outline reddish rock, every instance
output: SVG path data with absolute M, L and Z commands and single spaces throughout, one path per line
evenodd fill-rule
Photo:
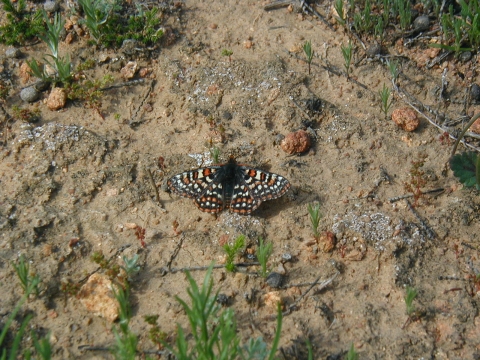
M 99 274 L 94 274 L 89 277 L 88 282 L 83 285 L 78 294 L 81 303 L 85 306 L 87 310 L 95 315 L 103 317 L 113 323 L 118 317 L 118 309 L 119 305 L 114 296 L 112 289 L 113 284 L 106 276 Z
M 336 237 L 334 233 L 327 231 L 321 233 L 319 239 L 319 243 L 321 247 L 322 245 L 323 251 L 327 253 L 332 251 L 335 247 L 336 243 Z
M 60 109 L 64 107 L 66 103 L 67 99 L 67 95 L 64 89 L 62 88 L 53 88 L 47 100 L 47 106 L 50 110 L 55 111 Z
M 291 154 L 301 153 L 305 152 L 309 150 L 311 146 L 311 141 L 309 136 L 307 132 L 303 130 L 299 130 L 288 134 L 281 142 L 281 147 L 286 153 Z
M 419 118 L 418 120 L 417 114 L 413 109 L 409 108 L 402 108 L 396 109 L 392 112 L 392 120 L 400 127 L 407 132 L 411 132 L 417 129 L 420 123 Z

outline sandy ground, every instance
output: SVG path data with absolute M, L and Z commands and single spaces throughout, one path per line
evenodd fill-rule
M 186 1 L 165 22 L 176 34 L 175 42 L 143 57 L 85 47 L 86 39 L 60 45 L 61 52 L 70 53 L 74 64 L 89 59 L 124 57 L 123 64 L 132 59 L 149 72 L 140 84 L 106 91 L 101 106 L 102 119 L 97 112 L 73 101 L 58 113 L 48 110 L 43 100 L 31 105 L 22 104 L 18 94 L 24 85 L 19 78 L 19 65 L 32 56 L 39 58 L 46 50 L 43 44 L 21 48 L 21 59 L 3 59 L 3 71 L 11 73 L 16 88 L 3 107 L 8 111 L 14 104 L 41 109 L 41 120 L 34 124 L 2 120 L 4 140 L 0 155 L 0 314 L 4 322 L 22 293 L 11 263 L 23 254 L 42 281 L 42 293 L 25 304 L 20 315 L 35 314 L 30 326 L 42 335 L 50 331 L 56 359 L 109 358 L 108 352 L 81 351 L 79 345 L 110 346 L 113 342 L 112 323 L 88 310 L 76 296 L 66 298 L 60 290 L 62 282 L 79 283 L 99 267 L 90 258 L 96 250 L 108 256 L 140 256 L 141 271 L 135 277 L 132 289 L 132 331 L 139 335 L 139 350 L 154 349 L 143 316 L 158 313 L 160 329 L 173 336 L 177 322 L 186 329 L 188 320 L 174 296 L 186 299 L 187 281 L 183 273 L 162 273 L 163 267 L 181 268 L 221 263 L 225 257 L 220 245 L 244 233 L 252 253 L 260 236 L 273 244 L 270 269 L 285 273 L 287 288 L 273 289 L 254 273 L 255 268 L 233 274 L 220 270 L 214 271 L 215 288 L 229 297 L 229 305 L 235 310 L 242 339 L 261 336 L 270 342 L 275 331 L 275 308 L 267 302 L 276 290 L 286 308 L 301 299 L 284 319 L 279 358 L 306 359 L 305 339 L 310 339 L 316 359 L 342 359 L 352 342 L 362 359 L 472 359 L 480 356 L 479 283 L 474 279 L 478 273 L 479 193 L 464 189 L 446 166 L 452 145 L 441 138 L 442 133 L 420 115 L 420 128 L 408 134 L 380 112 L 378 93 L 384 83 L 391 88 L 390 74 L 384 62 L 365 59 L 363 47 L 356 41 L 352 77 L 364 87 L 326 70 L 327 65 L 339 73 L 344 70 L 340 44 L 348 44 L 349 37 L 340 26 L 333 31 L 320 20 L 284 9 L 264 12 L 265 1 Z M 167 177 L 208 163 L 210 146 L 220 147 L 222 162 L 232 153 L 240 162 L 285 176 L 293 186 L 283 198 L 263 203 L 250 217 L 224 211 L 217 216 L 200 212 L 192 201 L 164 191 Z M 397 82 L 417 99 L 454 119 L 462 112 L 461 100 L 468 85 L 476 81 L 476 58 L 465 64 L 452 59 L 430 69 L 424 68 L 429 49 L 419 45 L 408 48 L 398 41 L 389 45 L 388 54 L 398 56 L 402 74 Z M 443 188 L 443 192 L 423 196 L 413 211 L 403 199 L 392 203 L 388 199 L 405 194 L 404 182 L 410 182 L 411 164 L 424 154 L 424 190 Z M 320 230 L 333 232 L 338 240 L 332 252 L 323 252 L 324 243 L 314 240 L 306 204 L 321 203 Z M 279 145 L 281 137 L 301 128 L 308 132 L 313 144 L 308 153 L 288 156 Z M 419 317 L 408 321 L 404 299 L 407 284 L 419 290 L 414 304 Z M 118 64 L 112 60 L 98 65 L 88 76 L 112 75 L 122 83 Z M 437 91 L 445 67 L 451 103 L 439 103 Z M 310 75 L 303 59 L 302 44 L 311 39 L 315 54 Z M 333 282 L 321 290 L 316 286 L 300 299 L 309 286 L 293 286 L 327 279 L 340 272 Z M 400 96 L 395 96 L 392 109 L 409 107 Z M 143 245 L 135 234 L 134 226 L 147 230 Z M 149 172 L 158 188 L 160 203 L 156 199 Z M 318 8 L 325 14 L 330 13 L 330 3 Z M 231 59 L 221 54 L 224 48 L 233 51 Z M 200 281 L 205 273 L 198 270 L 192 274 Z M 473 105 L 466 110 L 470 114 L 479 110 Z M 284 254 L 290 254 L 293 260 L 284 262 Z M 20 326 L 21 316 L 12 327 Z

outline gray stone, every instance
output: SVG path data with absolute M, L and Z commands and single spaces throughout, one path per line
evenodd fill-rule
M 21 90 L 20 95 L 21 99 L 26 102 L 32 102 L 36 101 L 39 98 L 40 94 L 34 87 L 28 87 Z
M 21 54 L 21 51 L 17 48 L 13 47 L 9 47 L 5 52 L 6 57 L 9 58 L 19 58 Z
M 51 13 L 52 13 L 58 10 L 58 4 L 54 1 L 46 1 L 43 6 L 45 11 Z

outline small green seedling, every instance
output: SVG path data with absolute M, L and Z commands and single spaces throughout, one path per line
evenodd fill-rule
M 276 332 L 270 350 L 265 342 L 261 337 L 256 339 L 250 338 L 246 344 L 241 345 L 239 336 L 237 332 L 237 325 L 234 312 L 231 308 L 223 310 L 217 302 L 218 293 L 212 294 L 213 283 L 212 279 L 213 263 L 207 271 L 201 287 L 199 287 L 188 271 L 186 275 L 190 285 L 187 291 L 191 305 L 180 298 L 176 298 L 183 308 L 188 318 L 190 326 L 187 334 L 178 324 L 176 343 L 172 346 L 164 342 L 165 347 L 169 349 L 177 359 L 203 359 L 207 360 L 226 359 L 262 359 L 273 360 L 279 344 L 282 325 L 282 312 L 280 303 L 277 308 L 277 319 Z
M 51 332 L 47 333 L 44 337 L 39 340 L 36 335 L 33 331 L 31 333 L 33 341 L 34 346 L 37 353 L 39 355 L 39 359 L 48 360 L 52 359 L 52 345 L 50 342 L 50 338 Z
M 19 265 L 12 264 L 19 278 L 21 285 L 25 292 L 21 299 L 16 303 L 15 307 L 3 325 L 0 334 L 0 359 L 7 359 L 29 358 L 30 354 L 29 350 L 26 350 L 22 357 L 19 351 L 19 348 L 28 325 L 34 315 L 29 314 L 25 316 L 19 327 L 17 325 L 14 330 L 10 328 L 21 308 L 30 295 L 34 292 L 38 294 L 38 284 L 41 282 L 38 276 L 32 276 L 29 272 L 29 267 L 22 254 L 19 260 Z M 48 355 L 51 346 L 48 340 L 49 336 L 39 342 L 36 340 L 35 335 L 32 331 L 32 336 L 35 347 L 40 358 L 45 359 L 51 359 L 48 357 L 44 357 L 44 355 Z M 9 329 L 14 334 L 12 342 L 6 345 L 5 342 Z
M 475 152 L 465 152 L 461 154 L 455 154 L 457 147 L 467 131 L 473 124 L 476 121 L 480 118 L 480 113 L 472 117 L 472 118 L 463 129 L 456 141 L 453 148 L 450 160 L 450 166 L 453 171 L 455 176 L 467 187 L 476 186 L 477 190 L 480 190 L 480 156 Z
M 158 348 L 160 350 L 164 348 L 163 344 L 167 341 L 168 335 L 168 334 L 162 331 L 161 330 L 157 323 L 159 316 L 160 315 L 145 315 L 144 318 L 145 322 L 151 326 L 149 330 L 148 335 L 149 338 Z
M 347 46 L 341 45 L 341 49 L 344 60 L 344 65 L 346 72 L 347 79 L 349 79 L 350 75 L 351 65 L 353 53 L 353 46 L 350 40 Z
M 314 55 L 314 51 L 312 49 L 311 45 L 311 41 L 306 41 L 303 46 L 304 54 L 305 52 L 306 59 L 308 66 L 308 72 L 309 76 L 311 72 L 311 63 L 313 59 Z
M 103 27 L 107 22 L 113 11 L 115 2 L 110 3 L 104 0 L 79 0 L 78 2 L 82 8 L 85 15 L 84 22 L 88 29 L 89 29 L 90 35 L 95 41 L 97 45 L 100 43 L 101 38 L 103 34 Z
M 25 260 L 25 256 L 21 255 L 18 261 L 18 265 L 12 262 L 12 264 L 19 279 L 21 284 L 21 286 L 25 293 L 30 293 L 34 292 L 38 297 L 39 291 L 38 286 L 40 283 L 40 279 L 38 275 L 32 275 L 30 272 L 30 268 L 29 264 Z
M 358 353 L 356 351 L 353 343 L 352 343 L 350 348 L 345 357 L 345 360 L 357 360 L 359 357 Z
M 215 147 L 210 148 L 210 154 L 212 158 L 214 164 L 218 164 L 219 163 L 220 149 L 218 147 L 214 146 Z
M 320 204 L 317 202 L 315 202 L 312 207 L 312 203 L 307 205 L 307 209 L 309 213 L 313 232 L 314 237 L 318 240 L 320 233 L 319 235 L 318 228 L 321 215 L 319 212 L 320 208 Z
M 268 273 L 267 268 L 267 263 L 269 258 L 272 253 L 273 249 L 273 245 L 271 242 L 267 243 L 260 237 L 259 239 L 257 253 L 257 258 L 260 263 L 262 269 L 261 273 L 262 277 L 266 277 Z
M 129 329 L 129 324 L 131 317 L 131 307 L 129 301 L 129 296 L 130 294 L 128 289 L 124 289 L 120 286 L 111 288 L 115 297 L 119 304 L 119 315 L 118 313 L 119 320 L 118 327 L 112 328 L 115 338 L 115 342 L 113 346 L 110 350 L 116 359 L 134 359 L 137 351 L 138 337 Z
M 345 19 L 346 18 L 344 10 L 344 5 L 343 0 L 335 0 L 334 4 L 334 8 L 337 13 L 338 16 L 335 16 L 336 21 L 343 26 L 346 24 Z
M 236 269 L 235 268 L 234 261 L 236 256 L 241 252 L 245 245 L 245 236 L 243 235 L 239 235 L 235 240 L 233 245 L 227 244 L 223 245 L 223 248 L 227 255 L 225 267 L 227 271 L 232 272 Z
M 228 56 L 229 58 L 229 62 L 231 62 L 231 56 L 233 55 L 233 51 L 227 49 L 223 49 L 221 53 L 223 57 L 224 56 Z
M 405 299 L 406 309 L 407 314 L 409 317 L 413 315 L 415 311 L 415 306 L 414 308 L 413 302 L 416 297 L 418 293 L 418 292 L 415 288 L 408 286 L 406 288 L 406 295 L 404 299 Z
M 390 74 L 393 82 L 395 83 L 397 79 L 399 74 L 398 67 L 398 62 L 396 61 L 387 61 L 387 65 L 389 69 Z
M 387 88 L 385 84 L 383 84 L 383 88 L 379 92 L 380 99 L 381 101 L 380 106 L 381 110 L 384 114 L 386 120 L 390 108 L 393 102 L 390 98 L 391 93 L 389 88 Z
M 125 256 L 122 257 L 124 264 L 125 265 L 120 267 L 125 271 L 126 275 L 126 279 L 129 283 L 130 282 L 133 275 L 140 271 L 140 267 L 138 264 L 139 256 L 140 255 L 136 254 L 130 259 L 129 259 Z
M 43 30 L 43 21 L 41 11 L 37 10 L 35 13 L 31 13 L 27 8 L 27 4 L 26 0 L 10 1 L 12 0 L 0 0 L 4 7 L 2 7 L 6 15 L 7 23 L 4 25 L 0 26 L 0 42 L 5 43 L 8 45 L 23 44 L 28 40 L 38 36 Z

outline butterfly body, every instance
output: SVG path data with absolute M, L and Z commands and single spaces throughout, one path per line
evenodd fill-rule
M 186 197 L 193 198 L 196 205 L 200 210 L 211 213 L 217 213 L 229 207 L 230 211 L 242 214 L 249 214 L 256 209 L 264 201 L 274 199 L 283 195 L 290 187 L 288 180 L 279 175 L 237 163 L 232 156 L 226 164 L 207 167 L 181 173 L 174 176 L 167 181 L 167 185 L 174 193 Z

